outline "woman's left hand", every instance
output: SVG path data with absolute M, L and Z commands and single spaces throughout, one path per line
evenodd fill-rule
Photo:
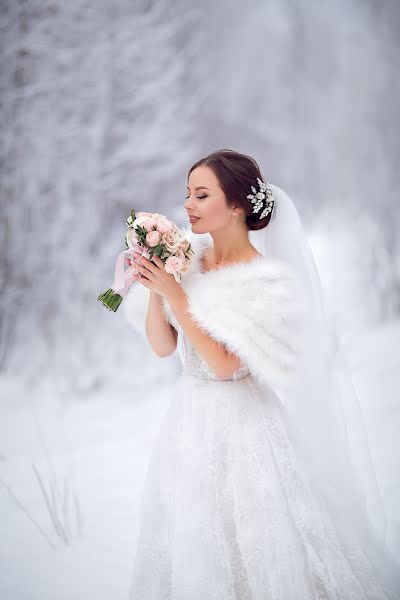
M 139 282 L 146 287 L 164 297 L 168 300 L 181 291 L 181 286 L 175 279 L 174 275 L 166 272 L 164 268 L 164 262 L 155 253 L 151 260 L 150 260 L 141 255 L 139 263 L 134 262 L 135 266 L 139 274 L 134 276 L 134 280 Z

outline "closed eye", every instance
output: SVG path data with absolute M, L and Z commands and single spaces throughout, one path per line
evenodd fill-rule
M 196 198 L 198 198 L 203 199 L 207 197 L 207 195 L 202 195 L 200 196 L 196 196 Z M 189 197 L 189 195 L 184 198 L 186 199 L 190 198 Z

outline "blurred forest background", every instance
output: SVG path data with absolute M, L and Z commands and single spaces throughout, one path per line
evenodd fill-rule
M 144 407 L 142 391 L 157 382 L 167 386 L 180 371 L 178 356 L 160 360 L 129 330 L 121 312 L 109 313 L 96 297 L 112 283 L 116 256 L 124 247 L 125 221 L 131 208 L 162 212 L 186 227 L 185 199 L 187 170 L 200 157 L 219 148 L 231 148 L 256 157 L 265 178 L 286 191 L 293 198 L 309 237 L 326 291 L 330 313 L 337 326 L 361 396 L 387 507 L 394 521 L 400 504 L 399 459 L 381 440 L 395 439 L 399 425 L 400 285 L 400 147 L 399 126 L 400 86 L 400 5 L 398 0 L 227 0 L 218 2 L 185 0 L 8 0 L 0 0 L 0 203 L 0 395 L 0 428 L 1 506 L 8 519 L 0 556 L 10 572 L 0 572 L 0 589 L 18 598 L 33 598 L 12 573 L 21 573 L 21 563 L 40 600 L 46 597 L 46 571 L 41 572 L 35 541 L 43 540 L 43 530 L 64 542 L 55 499 L 51 513 L 44 500 L 43 481 L 57 487 L 56 477 L 73 462 L 80 478 L 80 519 L 92 524 L 99 549 L 101 514 L 122 514 L 117 530 L 112 519 L 102 539 L 105 563 L 110 542 L 125 531 L 119 550 L 127 573 L 137 524 L 132 521 L 141 483 L 117 484 L 117 476 L 126 482 L 134 471 L 133 424 L 148 423 L 147 449 L 151 446 L 163 404 L 159 396 Z M 111 584 L 101 586 L 103 574 L 95 562 L 97 582 L 96 598 L 123 598 L 128 575 Z M 87 572 L 64 597 L 81 598 L 95 590 Z M 101 459 L 110 466 L 103 479 L 90 480 L 89 471 L 97 464 L 107 438 L 110 451 Z M 42 475 L 28 485 L 32 460 L 42 465 Z M 93 505 L 95 493 L 106 499 L 97 513 Z M 91 462 L 84 463 L 84 443 L 91 444 Z M 113 454 L 112 440 L 127 442 Z M 140 466 L 143 475 L 147 451 L 143 450 Z M 118 494 L 106 496 L 113 485 Z
M 398 1 L 297 1 L 209 2 L 122 0 L 114 2 L 1 1 L 1 228 L 0 243 L 1 303 L 0 370 L 32 383 L 49 376 L 68 387 L 90 387 L 110 383 L 131 360 L 132 337 L 118 316 L 110 315 L 95 298 L 112 282 L 115 256 L 123 247 L 125 220 L 131 208 L 160 211 L 186 224 L 183 206 L 188 168 L 201 156 L 222 146 L 253 155 L 261 166 L 264 177 L 290 193 L 311 238 L 318 237 L 317 261 L 323 253 L 323 271 L 334 279 L 335 309 L 346 335 L 400 314 L 399 182 L 400 178 L 398 122 L 400 95 L 399 61 L 400 13 Z

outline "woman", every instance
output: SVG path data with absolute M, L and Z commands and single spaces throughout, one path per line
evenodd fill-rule
M 192 228 L 185 233 L 195 251 L 193 265 L 178 284 L 164 269 L 160 258 L 140 259 L 137 281 L 123 303 L 130 325 L 143 335 L 158 356 L 168 356 L 178 348 L 183 367 L 163 422 L 149 466 L 141 509 L 141 525 L 131 590 L 131 600 L 165 599 L 182 600 L 293 600 L 384 600 L 400 598 L 396 563 L 385 549 L 381 518 L 384 514 L 373 472 L 357 471 L 356 457 L 361 445 L 348 438 L 346 418 L 357 414 L 350 384 L 339 364 L 326 320 L 317 272 L 296 210 L 287 195 L 279 188 L 264 181 L 255 159 L 231 150 L 221 150 L 199 160 L 189 171 L 185 206 Z

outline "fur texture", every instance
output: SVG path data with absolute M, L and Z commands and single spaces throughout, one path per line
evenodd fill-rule
M 194 322 L 203 330 L 225 346 L 227 350 L 236 354 L 250 369 L 259 385 L 266 385 L 278 391 L 283 391 L 290 387 L 291 376 L 300 364 L 303 315 L 301 288 L 294 275 L 285 264 L 273 258 L 260 256 L 246 263 L 242 262 L 202 273 L 200 261 L 205 248 L 212 246 L 212 237 L 208 234 L 193 234 L 191 230 L 185 230 L 185 235 L 190 242 L 195 253 L 191 269 L 182 276 L 181 284 L 187 296 L 187 309 Z M 135 285 L 123 302 L 128 320 L 135 329 L 145 336 L 144 322 L 147 310 L 149 290 L 143 286 Z M 167 301 L 163 297 L 163 311 L 168 321 L 179 331 L 179 326 Z

